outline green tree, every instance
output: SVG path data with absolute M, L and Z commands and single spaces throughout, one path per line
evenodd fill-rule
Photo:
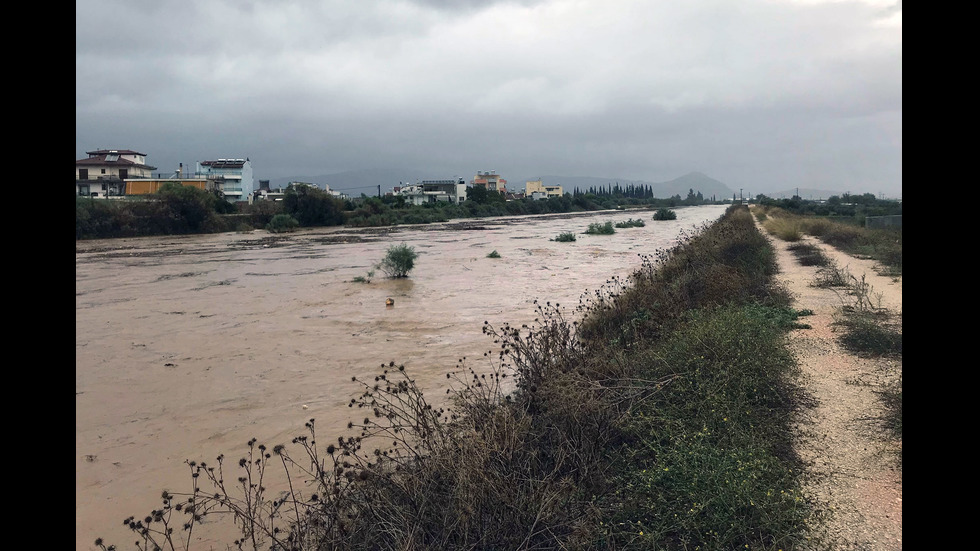
M 162 201 L 170 215 L 173 233 L 196 233 L 207 232 L 215 222 L 215 205 L 219 199 L 213 193 L 175 182 L 167 182 L 162 185 L 157 194 L 158 198 Z
M 489 193 L 485 186 L 472 186 L 467 188 L 467 200 L 479 204 L 484 204 L 489 202 Z
M 343 202 L 323 190 L 316 187 L 305 185 L 291 185 L 287 187 L 283 199 L 283 211 L 297 220 L 299 224 L 306 227 L 340 225 L 344 223 Z

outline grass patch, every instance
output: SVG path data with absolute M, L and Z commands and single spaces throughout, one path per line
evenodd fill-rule
M 762 225 L 765 230 L 776 238 L 789 242 L 795 242 L 800 240 L 803 234 L 799 223 L 792 216 L 787 216 L 773 217 L 770 211 L 770 216 Z
M 376 270 L 369 270 L 365 276 L 355 276 L 352 280 L 352 282 L 359 283 L 370 283 L 374 276 Z
M 839 340 L 845 348 L 857 354 L 877 357 L 902 355 L 902 333 L 899 326 L 892 321 L 887 313 L 879 313 L 867 312 L 847 312 L 840 317 L 836 323 L 842 330 Z
M 663 342 L 636 357 L 640 379 L 663 382 L 662 391 L 653 394 L 632 410 L 629 425 L 632 438 L 625 451 L 631 466 L 622 479 L 623 508 L 612 520 L 624 544 L 666 549 L 717 549 L 772 548 L 805 538 L 804 525 L 810 511 L 797 475 L 803 464 L 793 455 L 788 418 L 799 402 L 798 392 L 790 383 L 797 368 L 782 342 L 784 331 L 775 321 L 783 316 L 764 307 L 747 305 L 713 308 L 693 312 Z
M 802 266 L 825 266 L 829 264 L 830 260 L 821 250 L 819 246 L 808 243 L 793 243 L 787 247 L 788 249 Z

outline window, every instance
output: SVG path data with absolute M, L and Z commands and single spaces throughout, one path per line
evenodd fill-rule
M 106 169 L 102 168 L 104 169 L 101 169 L 101 174 L 106 174 Z
M 79 180 L 88 180 L 89 178 L 88 173 L 88 169 L 79 169 Z

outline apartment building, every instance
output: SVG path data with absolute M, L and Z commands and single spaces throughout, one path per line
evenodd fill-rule
M 254 181 L 251 163 L 249 159 L 232 159 L 220 158 L 216 160 L 196 162 L 195 176 L 213 182 L 215 188 L 222 192 L 228 202 L 248 201 L 254 190 Z
M 489 191 L 505 192 L 507 181 L 494 171 L 478 171 L 476 175 L 471 182 L 471 185 L 475 187 L 478 186 L 486 188 Z
M 561 197 L 564 195 L 563 190 L 561 185 L 547 186 L 544 185 L 542 180 L 537 180 L 527 181 L 525 185 L 525 196 L 536 200 L 554 197 Z

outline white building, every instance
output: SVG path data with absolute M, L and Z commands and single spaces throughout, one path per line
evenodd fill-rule
M 128 149 L 101 149 L 87 152 L 88 158 L 76 160 L 76 195 L 88 197 L 100 197 L 121 196 L 125 191 L 125 185 L 124 180 L 129 179 L 151 178 L 154 167 L 146 164 L 146 154 Z
M 226 159 L 222 158 L 214 161 L 203 161 L 197 162 L 195 176 L 202 177 L 214 183 L 215 188 L 222 192 L 228 202 L 248 201 L 254 190 L 254 181 L 251 163 L 249 159 Z
M 415 205 L 419 205 L 441 201 L 450 202 L 458 204 L 466 200 L 466 184 L 463 178 L 457 178 L 442 180 L 422 180 L 413 185 L 404 186 L 395 189 L 394 195 L 405 197 L 406 201 Z

